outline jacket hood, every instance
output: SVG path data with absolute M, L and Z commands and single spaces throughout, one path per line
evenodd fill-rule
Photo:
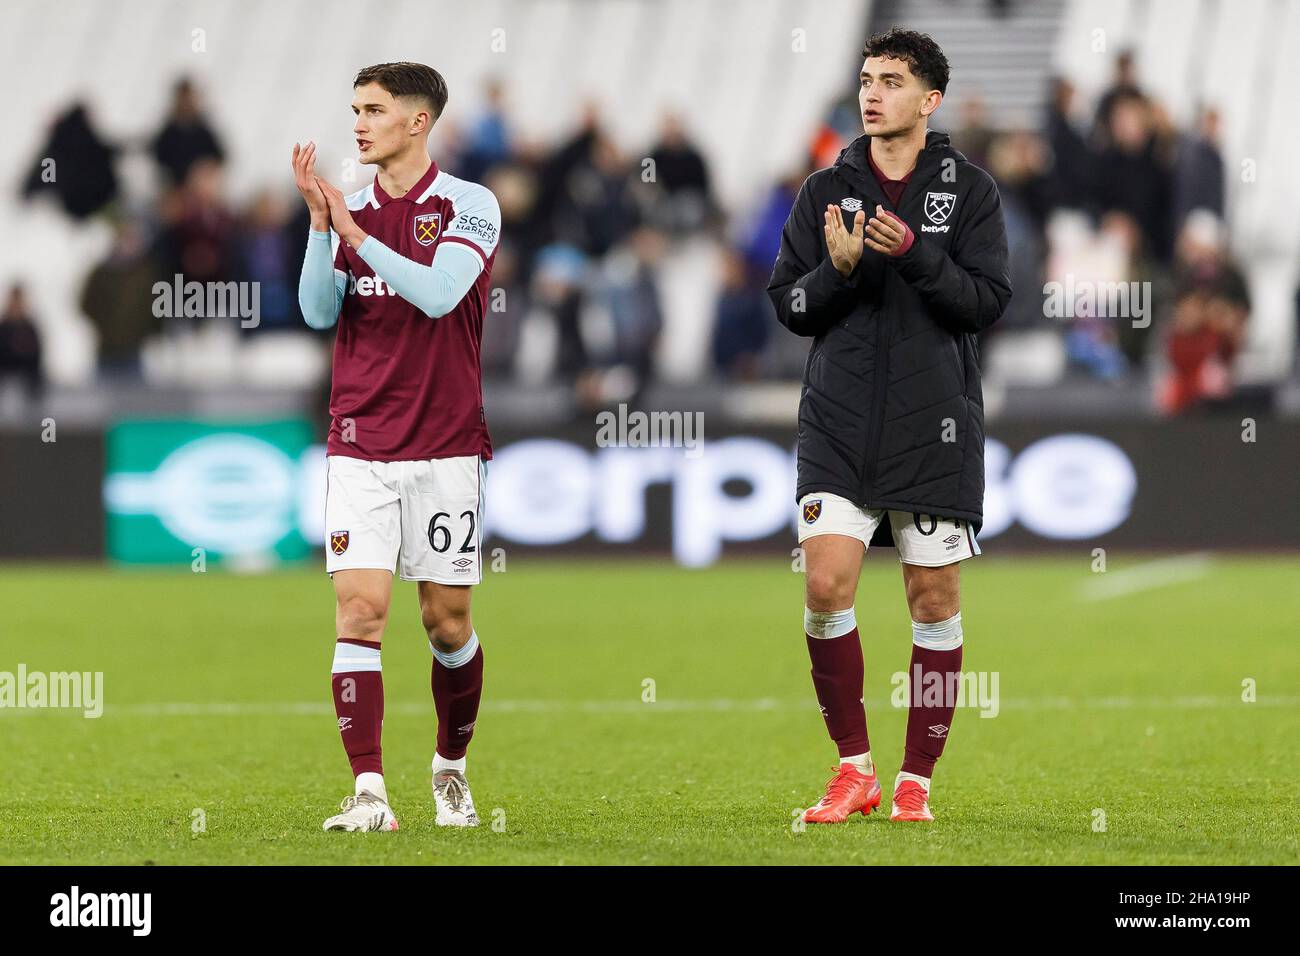
M 953 158 L 960 163 L 966 162 L 964 155 L 951 146 L 949 134 L 933 130 L 927 130 L 925 146 L 917 159 L 917 172 L 923 172 L 923 167 L 938 163 L 946 158 Z M 833 166 L 848 166 L 869 177 L 873 176 L 867 157 L 867 152 L 872 136 L 863 134 L 842 149 Z

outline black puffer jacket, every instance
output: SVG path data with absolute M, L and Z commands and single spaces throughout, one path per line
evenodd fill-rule
M 950 146 L 947 136 L 931 131 L 897 210 L 886 198 L 867 162 L 868 135 L 846 146 L 833 166 L 808 176 L 787 221 L 768 291 L 782 323 L 796 334 L 814 337 L 805 369 L 798 428 L 798 497 L 817 490 L 837 494 L 867 508 L 909 511 L 981 523 L 984 487 L 982 395 L 975 335 L 1002 315 L 1011 296 L 1007 244 L 998 191 L 991 177 Z M 891 258 L 867 248 L 851 276 L 842 278 L 830 259 L 823 233 L 823 212 L 829 203 L 838 206 L 849 230 L 858 207 L 870 218 L 877 204 L 903 218 L 916 237 L 906 254 Z

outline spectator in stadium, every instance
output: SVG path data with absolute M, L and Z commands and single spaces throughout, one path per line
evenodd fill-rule
M 531 301 L 537 314 L 553 323 L 558 341 L 556 356 L 556 372 L 559 378 L 569 384 L 578 383 L 591 369 L 591 362 L 581 330 L 581 317 L 584 303 L 587 259 L 576 247 L 554 244 L 541 250 L 536 259 L 531 292 Z
M 698 231 L 715 210 L 706 160 L 697 147 L 688 139 L 680 117 L 670 112 L 664 118 L 658 141 L 649 154 L 654 164 L 655 181 L 659 184 L 666 198 L 665 208 L 661 219 L 668 228 L 677 233 Z
M 103 139 L 96 130 L 88 107 L 83 103 L 75 103 L 54 121 L 49 136 L 39 152 L 39 157 L 24 182 L 23 197 L 28 198 L 47 193 L 55 195 L 67 214 L 78 220 L 82 220 L 106 207 L 117 197 L 118 183 L 115 167 L 116 148 Z
M 666 236 L 657 229 L 644 226 L 634 231 L 621 246 L 606 257 L 600 273 L 599 292 L 608 309 L 613 331 L 613 348 L 610 364 L 622 367 L 631 377 L 632 386 L 627 400 L 633 401 L 651 377 L 654 355 L 663 325 L 662 307 L 657 282 L 658 267 L 666 251 Z
M 603 256 L 642 223 L 643 215 L 639 197 L 649 200 L 649 193 L 635 188 L 640 185 L 639 178 L 634 178 L 627 161 L 610 136 L 599 131 L 591 143 L 589 155 L 578 162 L 561 184 L 561 197 L 555 223 L 558 237 L 595 257 Z
M 3 311 L 0 315 L 0 383 L 7 379 L 16 378 L 25 386 L 28 394 L 33 399 L 38 398 L 43 388 L 41 360 L 42 352 L 40 335 L 28 304 L 25 287 L 16 281 L 10 286 Z
M 162 322 L 154 313 L 154 283 L 159 279 L 157 265 L 150 252 L 145 226 L 137 220 L 123 217 L 116 222 L 112 245 L 106 258 L 94 267 L 83 286 L 80 306 L 98 334 L 98 364 L 101 377 L 138 376 L 140 368 L 140 349 L 146 338 L 162 331 Z
M 1125 213 L 1139 226 L 1145 247 L 1157 261 L 1167 262 L 1170 250 L 1170 212 L 1171 206 L 1170 171 L 1160 133 L 1160 125 L 1149 104 L 1139 93 L 1115 93 L 1109 109 L 1108 144 L 1101 154 L 1098 165 L 1098 204 L 1103 214 L 1113 211 Z
M 537 179 L 550 187 L 539 192 L 537 204 L 537 216 L 552 230 L 555 213 L 564 196 L 564 190 L 555 186 L 563 186 L 578 167 L 589 162 L 597 138 L 604 135 L 600 124 L 598 103 L 589 100 L 583 106 L 578 130 L 557 148 L 538 157 Z M 547 236 L 548 241 L 556 237 L 552 231 Z
M 518 244 L 507 243 L 505 230 L 496 250 L 485 320 L 485 331 L 480 348 L 480 363 L 485 375 L 506 377 L 511 373 L 517 355 L 523 319 L 528 313 L 529 305 L 528 291 L 522 277 Z
M 183 185 L 164 194 L 161 205 L 162 225 L 154 249 L 166 282 L 179 274 L 184 282 L 225 282 L 237 278 L 236 223 L 225 202 L 221 168 L 214 159 L 200 159 L 192 165 Z
M 1016 131 L 990 140 L 986 163 L 988 171 L 998 183 L 1009 249 L 1009 266 L 1013 288 L 1042 289 L 1044 282 L 1043 272 L 1046 253 L 1045 225 L 1053 197 L 1049 183 L 1047 146 L 1040 137 L 1027 131 Z M 1038 295 L 1012 296 L 1000 322 L 987 331 L 990 336 L 1012 328 L 1041 325 L 1044 320 L 1042 296 Z
M 511 136 L 505 108 L 504 87 L 498 79 L 491 79 L 484 85 L 484 108 L 470 124 L 462 142 L 456 175 L 474 182 L 481 182 L 491 168 L 508 160 L 511 154 Z
M 249 333 L 290 329 L 299 330 L 305 327 L 297 302 L 298 276 L 306 249 L 306 237 L 310 227 L 310 216 L 304 204 L 296 203 L 292 208 L 277 191 L 263 190 L 254 199 L 239 229 L 239 236 L 233 246 L 242 280 L 258 283 L 259 325 L 243 330 Z
M 1203 106 L 1198 113 L 1196 132 L 1180 137 L 1177 151 L 1174 186 L 1174 229 L 1176 234 L 1181 230 L 1189 214 L 1198 209 L 1207 211 L 1222 219 L 1225 211 L 1225 170 L 1219 147 L 1220 119 L 1217 110 Z
M 960 120 L 960 127 L 952 136 L 952 145 L 965 155 L 968 160 L 981 168 L 987 168 L 989 153 L 997 134 L 988 123 L 985 103 L 978 91 L 971 91 L 961 101 L 959 114 Z
M 805 168 L 788 174 L 773 185 L 759 205 L 757 214 L 748 228 L 748 235 L 742 240 L 741 249 L 749 269 L 758 276 L 768 271 L 779 250 L 782 232 L 786 218 L 798 194 L 801 184 L 812 169 Z
M 172 184 L 180 184 L 186 181 L 193 166 L 201 160 L 211 160 L 221 163 L 224 159 L 224 151 L 219 138 L 204 114 L 197 90 L 188 78 L 180 78 L 174 86 L 172 104 L 167 118 L 151 143 L 152 154 Z
M 550 242 L 551 226 L 541 211 L 542 207 L 537 170 L 545 160 L 536 156 L 521 154 L 504 163 L 498 164 L 482 181 L 498 199 L 502 217 L 501 250 L 509 248 L 514 259 L 518 279 L 525 289 L 530 279 L 535 255 Z M 499 275 L 499 263 L 493 277 Z
M 1175 269 L 1176 292 L 1172 318 L 1167 324 L 1165 343 L 1170 372 L 1158 390 L 1158 405 L 1168 413 L 1178 413 L 1228 400 L 1233 392 L 1232 362 L 1244 342 L 1251 301 L 1243 274 L 1227 253 L 1226 234 L 1222 221 L 1208 210 L 1195 210 L 1186 219 L 1178 238 Z
M 1171 414 L 1178 414 L 1228 398 L 1234 387 L 1232 364 L 1244 341 L 1249 306 L 1244 297 L 1244 284 L 1238 285 L 1234 278 L 1225 276 L 1222 282 L 1206 286 L 1198 285 L 1186 288 L 1176 299 L 1172 327 L 1167 339 L 1167 355 L 1171 372 L 1158 395 L 1161 409 Z
M 1089 142 L 1076 127 L 1073 117 L 1075 87 L 1068 81 L 1057 76 L 1051 80 L 1051 93 L 1046 111 L 1045 132 L 1051 155 L 1049 190 L 1055 207 L 1089 211 L 1095 203 L 1095 156 Z
M 762 373 L 764 353 L 770 340 L 774 316 L 762 279 L 752 274 L 742 254 L 735 249 L 725 249 L 720 258 L 721 281 L 715 312 L 712 352 L 714 367 L 730 378 L 740 380 L 755 380 Z
M 1093 132 L 1093 137 L 1099 148 L 1103 149 L 1111 145 L 1113 133 L 1112 114 L 1117 103 L 1123 99 L 1146 99 L 1137 83 L 1135 55 L 1131 49 L 1121 50 L 1116 59 L 1114 77 L 1110 85 L 1100 96 L 1097 107 Z

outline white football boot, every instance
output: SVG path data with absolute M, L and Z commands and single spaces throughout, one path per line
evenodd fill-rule
M 476 827 L 479 822 L 469 787 L 463 773 L 455 770 L 440 770 L 433 775 L 432 786 L 436 809 L 436 825 L 443 826 Z
M 367 790 L 353 796 L 348 796 L 342 801 L 340 808 L 343 812 L 329 818 L 323 824 L 323 829 L 327 831 L 333 830 L 354 832 L 395 831 L 399 829 L 398 822 L 387 802 Z

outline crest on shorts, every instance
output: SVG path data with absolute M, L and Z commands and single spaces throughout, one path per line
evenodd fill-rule
M 823 502 L 822 499 L 814 499 L 804 503 L 802 511 L 803 520 L 809 524 L 814 523 L 820 517 Z
M 432 213 L 417 215 L 413 221 L 414 237 L 417 242 L 423 246 L 431 246 L 436 240 L 440 232 L 441 220 L 441 213 Z
M 334 531 L 330 533 L 330 545 L 332 552 L 336 555 L 341 555 L 347 550 L 349 543 L 349 531 L 344 530 L 340 531 Z
M 948 219 L 955 205 L 956 194 L 943 192 L 927 192 L 924 207 L 926 215 L 932 223 L 941 224 Z

